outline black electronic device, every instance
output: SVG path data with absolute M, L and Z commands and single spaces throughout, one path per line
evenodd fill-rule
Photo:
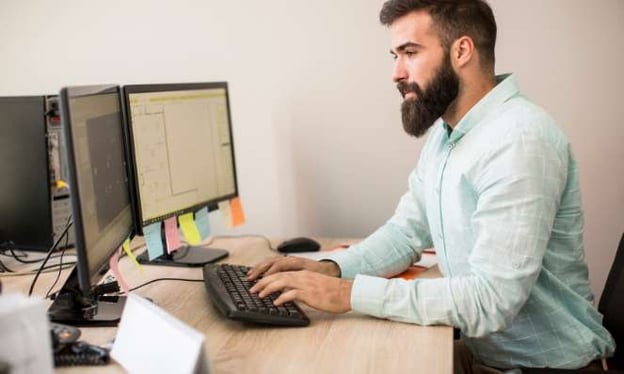
M 55 108 L 56 96 L 20 96 L 18 97 L 0 97 L 0 175 L 4 176 L 0 188 L 0 244 L 7 248 L 32 251 L 48 251 L 66 226 L 70 215 L 69 190 L 56 188 L 55 181 L 63 178 L 62 172 L 64 161 L 62 154 L 63 140 L 59 135 L 58 112 Z M 73 230 L 69 229 L 66 244 L 64 240 L 59 247 L 74 245 Z
M 0 174 L 2 178 L 0 185 L 0 242 L 12 242 L 10 246 L 20 249 L 39 251 L 47 251 L 53 243 L 53 233 L 51 215 L 51 193 L 49 181 L 45 113 L 45 96 L 25 96 L 21 97 L 0 97 Z
M 49 310 L 49 318 L 55 322 L 79 326 L 113 326 L 118 323 L 125 301 L 125 297 L 104 295 L 108 287 L 101 287 L 96 285 L 108 268 L 109 259 L 126 239 L 131 237 L 134 228 L 132 218 L 127 166 L 125 162 L 125 152 L 120 91 L 119 86 L 83 86 L 62 88 L 60 96 L 61 118 L 66 135 L 67 159 L 71 192 L 73 224 L 75 228 L 77 263 Z
M 109 350 L 83 342 L 78 340 L 81 334 L 80 330 L 73 326 L 66 325 L 55 323 L 50 323 L 50 329 L 53 348 L 54 367 L 74 366 L 106 365 L 110 360 Z
M 274 300 L 278 297 L 280 293 L 275 293 L 262 299 L 257 295 L 248 291 L 255 283 L 247 280 L 247 274 L 249 267 L 239 265 L 223 264 L 206 264 L 203 269 L 204 281 L 207 292 L 214 305 L 228 318 L 244 322 L 281 326 L 308 326 L 310 321 L 303 311 L 293 302 L 288 302 L 280 306 L 273 305 Z
M 159 224 L 164 251 L 161 256 L 150 260 L 147 251 L 138 257 L 140 262 L 146 264 L 178 266 L 200 266 L 228 256 L 227 250 L 184 245 L 170 254 L 162 232 L 164 220 L 184 214 L 193 213 L 205 207 L 214 211 L 218 203 L 238 196 L 227 82 L 185 83 L 130 85 L 123 88 L 129 150 L 129 163 L 132 167 L 132 195 L 137 233 L 144 234 L 144 226 Z
M 296 237 L 283 242 L 278 245 L 277 250 L 282 253 L 312 252 L 320 250 L 321 246 L 319 242 L 318 242 L 313 239 L 305 237 Z

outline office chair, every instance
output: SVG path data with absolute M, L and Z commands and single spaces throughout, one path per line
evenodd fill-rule
M 598 310 L 603 314 L 603 324 L 613 337 L 616 343 L 616 350 L 613 357 L 608 360 L 609 371 L 593 371 L 596 373 L 624 373 L 624 233 L 621 239 L 602 294 L 599 303 Z M 546 368 L 540 369 L 522 369 L 522 374 L 545 374 L 566 373 L 579 372 L 576 370 L 550 369 Z
M 599 303 L 598 310 L 604 315 L 603 324 L 613 337 L 616 343 L 616 350 L 613 358 L 609 360 L 610 368 L 624 369 L 624 233 L 621 239 L 611 268 Z

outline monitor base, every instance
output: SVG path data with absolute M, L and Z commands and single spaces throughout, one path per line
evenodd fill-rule
M 201 247 L 197 246 L 188 246 L 186 245 L 179 248 L 171 254 L 166 254 L 151 260 L 149 258 L 148 252 L 146 251 L 137 257 L 138 262 L 145 265 L 175 266 L 178 267 L 199 267 L 219 260 L 225 258 L 229 255 L 229 251 L 222 249 Z
M 118 325 L 125 305 L 126 296 L 99 296 L 96 300 L 94 304 L 88 307 L 81 307 L 70 293 L 66 293 L 58 296 L 48 310 L 48 315 L 51 321 L 54 322 L 72 326 L 95 327 L 113 327 Z

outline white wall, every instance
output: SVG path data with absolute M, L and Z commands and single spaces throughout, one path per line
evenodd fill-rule
M 399 96 L 390 80 L 391 66 L 388 31 L 378 23 L 379 0 L 275 0 L 238 2 L 209 0 L 121 0 L 93 1 L 0 0 L 0 95 L 56 93 L 62 85 L 106 83 L 136 83 L 225 80 L 229 81 L 239 184 L 248 224 L 233 231 L 216 226 L 217 234 L 257 233 L 272 236 L 302 235 L 356 237 L 365 236 L 388 218 L 406 187 L 406 177 L 416 161 L 423 141 L 407 137 L 400 126 Z M 624 57 L 620 36 L 624 34 L 624 3 L 620 0 L 527 0 L 523 1 L 491 0 L 499 23 L 498 72 L 516 71 L 524 91 L 558 118 L 570 138 L 579 159 L 586 212 L 586 250 L 594 290 L 600 294 L 624 223 L 623 134 L 624 107 L 618 89 L 624 85 L 624 75 L 619 63 Z

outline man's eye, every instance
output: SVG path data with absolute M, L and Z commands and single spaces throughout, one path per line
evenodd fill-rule
M 416 52 L 414 51 L 405 51 L 405 55 L 408 57 L 412 57 L 416 55 Z

